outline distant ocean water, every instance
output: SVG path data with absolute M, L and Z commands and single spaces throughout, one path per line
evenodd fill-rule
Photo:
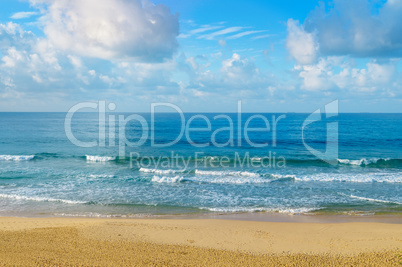
M 138 216 L 146 214 L 223 213 L 264 211 L 286 213 L 377 214 L 402 212 L 402 114 L 339 114 L 336 119 L 339 125 L 339 154 L 334 165 L 326 162 L 311 154 L 303 143 L 301 127 L 308 114 L 287 114 L 277 125 L 274 146 L 272 132 L 249 132 L 249 138 L 256 144 L 269 143 L 264 147 L 255 147 L 246 142 L 244 135 L 238 136 L 239 124 L 241 132 L 248 118 L 256 114 L 242 114 L 240 123 L 237 114 L 224 114 L 233 119 L 235 135 L 233 145 L 196 147 L 184 136 L 170 147 L 152 147 L 151 142 L 162 144 L 176 139 L 180 132 L 180 117 L 173 113 L 158 113 L 155 118 L 154 136 L 149 135 L 141 146 L 124 148 L 127 158 L 119 156 L 119 146 L 107 137 L 104 145 L 87 148 L 74 145 L 65 135 L 65 113 L 0 113 L 0 215 L 113 216 Z M 73 120 L 72 131 L 77 139 L 87 142 L 99 139 L 98 113 L 76 113 Z M 324 121 L 311 124 L 304 131 L 305 141 L 317 151 L 324 151 L 326 144 L 326 125 Z M 134 122 L 128 124 L 125 132 L 127 139 L 134 142 L 142 136 L 141 125 Z M 211 143 L 211 133 L 205 132 L 189 132 L 189 137 L 196 145 Z M 229 126 L 226 120 L 214 120 L 215 113 L 201 114 L 211 120 L 211 130 Z M 229 131 L 221 131 L 214 136 L 216 143 L 225 144 L 230 137 Z M 107 136 L 119 136 L 118 130 L 106 125 Z M 194 119 L 192 127 L 206 128 L 205 121 Z M 255 120 L 253 127 L 262 127 L 262 121 Z M 143 112 L 143 117 L 150 123 L 151 115 Z M 262 114 L 268 118 L 279 114 Z M 224 166 L 215 166 L 217 162 L 224 162 Z M 195 114 L 185 114 L 186 120 Z M 131 114 L 113 114 L 126 116 Z

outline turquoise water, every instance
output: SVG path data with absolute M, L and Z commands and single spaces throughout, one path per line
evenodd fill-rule
M 286 115 L 277 124 L 275 135 L 272 131 L 258 132 L 250 130 L 249 135 L 252 145 L 247 142 L 243 129 L 248 118 L 256 114 L 242 114 L 239 122 L 237 114 L 225 114 L 234 121 L 233 143 L 229 142 L 231 135 L 230 131 L 220 131 L 213 138 L 220 146 L 212 146 L 212 131 L 229 126 L 228 119 L 213 120 L 217 114 L 203 114 L 211 123 L 211 129 L 202 132 L 190 131 L 187 139 L 185 135 L 171 146 L 159 147 L 151 144 L 165 144 L 174 140 L 179 136 L 181 119 L 177 114 L 155 114 L 154 136 L 148 135 L 141 146 L 135 147 L 127 145 L 122 149 L 118 144 L 119 128 L 113 129 L 107 123 L 105 145 L 87 148 L 74 145 L 65 135 L 65 113 L 0 113 L 0 215 L 117 216 L 140 216 L 145 214 L 222 213 L 265 211 L 287 213 L 326 213 L 357 214 L 402 213 L 402 114 L 341 114 L 331 120 L 339 123 L 339 153 L 334 164 L 328 163 L 313 155 L 303 143 L 301 126 L 309 114 L 262 114 L 272 123 L 272 116 Z M 73 119 L 72 128 L 74 136 L 81 141 L 99 140 L 99 122 L 97 113 L 76 113 Z M 309 125 L 304 131 L 305 142 L 317 151 L 325 152 L 327 121 L 320 121 Z M 143 133 L 140 123 L 133 121 L 128 123 L 124 133 L 129 141 L 137 142 Z M 190 127 L 207 128 L 206 120 L 194 119 Z M 253 127 L 264 127 L 263 121 L 258 119 L 249 124 Z M 140 114 L 151 126 L 151 114 Z M 132 114 L 111 114 L 117 119 L 119 115 L 128 116 Z M 196 114 L 185 114 L 186 121 Z M 265 143 L 266 147 L 255 147 Z M 124 149 L 125 158 L 120 156 Z

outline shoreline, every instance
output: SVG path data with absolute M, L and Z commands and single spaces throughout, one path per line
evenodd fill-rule
M 192 213 L 170 214 L 146 214 L 124 215 L 111 215 L 95 214 L 91 215 L 77 214 L 25 214 L 0 214 L 0 218 L 63 218 L 72 219 L 76 218 L 89 219 L 103 219 L 140 220 L 164 219 L 165 220 L 198 220 L 212 219 L 225 220 L 245 221 L 266 222 L 282 222 L 305 223 L 336 223 L 359 222 L 389 223 L 392 224 L 402 224 L 402 214 L 368 214 L 328 214 L 316 213 L 308 214 L 267 212 L 236 212 L 232 213 Z
M 381 223 L 402 224 L 402 214 L 378 215 L 353 215 L 331 214 L 291 214 L 273 213 L 257 212 L 255 213 L 243 213 L 221 214 L 206 214 L 199 216 L 183 216 L 184 219 L 211 219 L 230 220 L 245 221 L 268 222 L 275 222 L 282 223 L 280 222 L 297 223 L 340 223 L 363 222 Z
M 242 265 L 238 263 L 260 265 L 289 265 L 293 264 L 304 265 L 316 264 L 322 265 L 355 264 L 353 265 L 381 264 L 390 266 L 397 265 L 399 259 L 397 255 L 402 251 L 402 229 L 399 224 L 389 223 L 366 222 L 315 223 L 309 222 L 273 222 L 218 219 L 198 219 L 194 218 L 178 219 L 136 219 L 82 218 L 36 218 L 0 217 L 0 265 L 69 265 L 104 265 L 121 264 L 125 265 L 133 260 L 145 265 L 182 265 L 199 266 L 205 263 L 220 265 Z

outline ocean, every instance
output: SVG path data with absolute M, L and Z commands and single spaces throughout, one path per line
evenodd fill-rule
M 155 215 L 186 214 L 205 214 L 251 212 L 266 212 L 292 214 L 332 214 L 357 215 L 402 214 L 402 114 L 343 114 L 306 124 L 310 114 L 289 113 L 277 114 L 229 113 L 225 114 L 163 113 L 107 113 L 104 122 L 99 120 L 99 113 L 75 113 L 70 123 L 71 133 L 66 128 L 66 113 L 0 113 L 0 216 L 72 216 L 95 217 L 135 217 Z M 122 128 L 118 126 L 122 119 L 126 119 Z M 329 139 L 328 132 L 337 130 Z M 331 147 L 331 156 L 324 153 Z

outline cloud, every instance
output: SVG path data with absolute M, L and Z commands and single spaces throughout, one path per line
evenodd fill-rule
M 216 111 L 225 105 L 231 107 L 239 98 L 251 102 L 251 109 L 278 108 L 285 111 L 295 110 L 294 103 L 310 109 L 310 103 L 335 98 L 363 101 L 369 99 L 368 103 L 384 101 L 383 107 L 401 100 L 402 84 L 398 60 L 383 58 L 371 58 L 354 60 L 354 56 L 329 56 L 322 48 L 319 29 L 306 20 L 302 25 L 297 21 L 290 19 L 287 23 L 288 34 L 286 44 L 290 55 L 297 61 L 292 71 L 285 70 L 283 65 L 273 65 L 280 56 L 272 47 L 269 51 L 270 58 L 274 59 L 272 65 L 265 64 L 262 55 L 268 56 L 267 50 L 258 50 L 254 48 L 232 47 L 225 40 L 249 36 L 250 40 L 272 36 L 246 27 L 230 27 L 219 24 L 203 25 L 185 32 L 193 36 L 193 40 L 183 40 L 183 44 L 191 43 L 179 53 L 174 52 L 178 32 L 173 26 L 177 18 L 165 7 L 143 4 L 130 0 L 104 0 L 93 6 L 94 1 L 38 0 L 33 4 L 40 9 L 42 16 L 39 21 L 46 33 L 37 35 L 22 28 L 27 24 L 19 25 L 15 23 L 0 24 L 0 103 L 3 110 L 16 110 L 20 107 L 36 111 L 38 105 L 53 104 L 52 110 L 67 110 L 70 103 L 85 100 L 110 99 L 118 103 L 126 102 L 126 111 L 142 105 L 141 110 L 146 110 L 148 103 L 155 101 L 170 101 L 181 105 L 187 101 L 189 111 L 200 110 Z M 153 28 L 153 21 L 164 21 L 175 29 L 164 35 L 160 32 L 164 26 Z M 145 40 L 148 35 L 159 36 L 162 41 L 157 43 L 152 40 Z M 91 30 L 91 23 L 103 26 L 95 31 Z M 396 110 L 398 106 L 392 104 L 388 110 Z M 108 31 L 118 26 L 119 31 Z M 360 106 L 350 110 L 358 111 Z M 157 51 L 163 51 L 154 56 Z
M 180 88 L 178 83 L 172 79 L 173 73 L 176 69 L 176 62 L 172 59 L 159 63 L 149 63 L 130 61 L 108 61 L 78 56 L 73 53 L 63 53 L 51 42 L 45 38 L 36 36 L 32 33 L 23 30 L 19 24 L 9 23 L 5 25 L 0 24 L 0 102 L 5 108 L 3 100 L 8 99 L 7 107 L 10 107 L 11 103 L 29 103 L 45 101 L 68 103 L 83 99 L 129 98 L 135 100 L 146 96 L 151 97 L 156 95 L 167 96 L 180 94 Z M 153 97 L 159 99 L 162 97 Z
M 354 1 L 344 0 L 334 0 L 333 5 L 327 6 L 322 4 L 313 11 L 306 20 L 304 24 L 304 30 L 310 34 L 316 34 L 316 39 L 319 44 L 319 50 L 322 55 L 350 55 L 356 57 L 398 57 L 402 56 L 402 0 L 389 0 L 380 6 L 377 12 L 373 13 L 374 5 L 378 5 L 377 1 L 371 2 L 364 0 L 358 0 Z
M 271 93 L 266 89 L 270 86 L 274 84 L 274 77 L 268 73 L 263 72 L 257 67 L 253 61 L 234 52 L 231 57 L 221 61 L 221 68 L 217 71 L 212 71 L 208 68 L 201 68 L 199 64 L 195 65 L 192 58 L 190 62 L 191 64 L 197 66 L 192 68 L 195 72 L 192 77 L 185 90 L 193 93 L 195 97 L 209 96 L 213 95 L 217 97 L 234 98 L 262 98 L 266 97 Z
M 224 27 L 222 26 L 216 26 L 204 25 L 200 27 L 201 28 L 195 29 L 190 31 L 190 34 L 194 34 L 203 33 L 203 32 L 219 29 Z
M 265 34 L 261 35 L 255 36 L 250 39 L 254 40 L 263 39 L 268 38 L 274 36 L 274 34 Z
M 339 87 L 343 89 L 348 89 L 353 91 L 368 92 L 382 91 L 390 89 L 395 89 L 394 83 L 396 76 L 396 61 L 392 61 L 384 63 L 378 63 L 375 59 L 366 64 L 366 67 L 361 69 L 357 68 L 346 68 L 341 71 L 338 75 L 334 75 L 333 80 L 335 84 Z
M 202 25 L 202 26 L 180 34 L 178 37 L 182 39 L 187 38 L 194 36 L 198 39 L 214 40 L 218 38 L 233 39 L 237 39 L 241 38 L 245 36 L 266 32 L 266 30 L 255 30 L 243 31 L 246 27 L 234 26 L 236 27 L 226 27 L 225 29 L 223 25 Z M 219 31 L 213 31 L 217 29 Z M 219 23 L 222 24 L 224 23 Z
M 223 28 L 223 26 L 215 26 L 207 25 L 203 25 L 200 27 L 192 30 L 187 33 L 182 33 L 177 37 L 180 38 L 187 38 L 197 34 L 203 33 L 205 32 L 214 30 Z
M 397 72 L 396 68 L 397 60 L 393 60 L 386 62 L 378 62 L 374 60 L 367 62 L 364 68 L 353 67 L 348 57 L 322 57 L 316 64 L 310 65 L 296 65 L 295 69 L 302 81 L 301 88 L 310 91 L 340 91 L 353 93 L 364 92 L 362 93 L 373 92 L 378 92 L 392 90 L 397 90 Z
M 330 89 L 332 85 L 330 81 L 330 77 L 332 70 L 331 66 L 329 65 L 327 60 L 321 59 L 317 64 L 313 65 L 296 66 L 295 69 L 300 70 L 299 77 L 302 78 L 302 83 L 301 88 L 306 90 L 313 91 L 324 91 Z
M 320 92 L 329 95 L 340 94 L 337 96 L 343 98 L 352 96 L 365 97 L 371 97 L 377 99 L 393 97 L 399 97 L 397 93 L 400 89 L 397 78 L 400 74 L 397 65 L 402 54 L 402 15 L 402 0 L 389 0 L 384 3 L 377 3 L 377 7 L 366 0 L 349 1 L 345 0 L 335 0 L 332 5 L 326 6 L 322 4 L 311 13 L 302 25 L 297 21 L 289 19 L 287 25 L 288 34 L 286 44 L 289 53 L 297 62 L 294 69 L 300 81 L 299 88 L 303 90 Z M 360 63 L 365 62 L 363 66 L 356 67 L 353 59 L 357 57 L 366 57 L 365 61 L 359 59 Z
M 20 19 L 31 18 L 29 17 L 37 15 L 40 13 L 36 12 L 19 12 L 15 13 L 9 18 L 14 19 Z
M 10 47 L 2 58 L 3 63 L 2 67 L 9 68 L 14 68 L 17 64 L 18 62 L 25 61 L 26 53 L 23 53 L 15 49 L 17 48 L 13 47 Z
M 199 36 L 197 39 L 203 39 L 212 40 L 216 37 L 228 34 L 235 32 L 241 31 L 245 27 L 231 27 L 218 31 L 212 33 Z
M 258 30 L 260 31 L 247 31 L 236 34 L 228 37 L 227 39 L 236 39 L 249 35 L 262 32 L 266 32 L 262 30 Z
M 259 70 L 254 63 L 250 61 L 246 58 L 242 58 L 239 54 L 233 53 L 232 57 L 223 61 L 221 71 L 222 75 L 226 80 L 236 84 L 237 83 L 242 80 L 253 78 L 257 78 L 258 74 L 259 74 Z
M 291 56 L 300 64 L 311 64 L 315 62 L 317 55 L 318 49 L 318 45 L 315 40 L 314 33 L 309 33 L 305 31 L 303 26 L 299 25 L 299 22 L 292 19 L 289 19 L 287 23 L 287 29 L 288 33 L 286 41 L 286 46 Z
M 117 68 L 111 73 L 115 75 L 121 76 L 120 81 L 125 80 L 124 85 L 128 90 L 136 91 L 136 95 L 153 95 L 156 89 L 161 88 L 170 88 L 177 93 L 178 83 L 171 78 L 173 72 L 176 68 L 176 64 L 174 60 L 169 60 L 162 63 L 147 63 L 125 62 L 119 63 Z
M 30 0 L 33 5 L 43 10 L 44 14 L 40 20 L 43 25 L 46 36 L 57 48 L 79 55 L 111 60 L 132 59 L 145 62 L 159 62 L 172 57 L 178 46 L 176 38 L 179 33 L 178 16 L 171 14 L 169 8 L 163 5 L 155 5 L 147 0 L 142 1 L 136 0 L 105 0 L 101 1 L 93 0 Z
M 6 24 L 0 24 L 0 49 L 7 49 L 11 46 L 15 46 L 19 48 L 26 48 L 30 46 L 32 42 L 36 38 L 31 32 L 23 30 L 20 25 L 19 25 L 15 23 L 9 22 Z
M 81 68 L 83 64 L 81 58 L 80 58 L 76 56 L 69 55 L 67 56 L 71 63 L 75 68 Z
M 52 94 L 55 96 L 59 94 L 66 95 L 70 93 L 79 91 L 84 78 L 80 72 L 76 71 L 71 62 L 79 65 L 80 59 L 72 56 L 68 57 L 58 53 L 54 45 L 44 38 L 39 38 L 29 31 L 24 31 L 19 24 L 9 23 L 5 25 L 0 23 L 0 94 L 6 94 L 10 100 L 17 97 L 23 96 L 26 101 L 29 99 L 44 99 L 43 94 Z M 13 95 L 8 93 L 13 91 Z
M 227 44 L 225 40 L 221 39 L 218 41 L 218 44 L 222 47 L 226 46 Z

